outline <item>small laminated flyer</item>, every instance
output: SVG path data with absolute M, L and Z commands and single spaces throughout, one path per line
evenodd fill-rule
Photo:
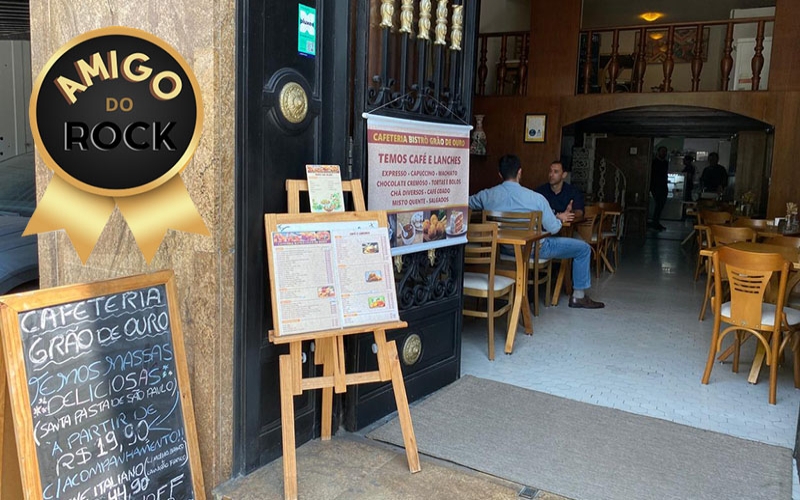
M 278 330 L 283 335 L 327 330 L 399 320 L 394 278 L 387 228 L 375 227 L 354 227 L 348 223 L 328 223 L 326 228 L 316 228 L 312 225 L 298 226 L 287 225 L 270 234 L 274 260 L 276 301 L 278 306 Z
M 344 212 L 343 195 L 340 168 L 338 165 L 306 165 L 306 171 L 311 212 Z

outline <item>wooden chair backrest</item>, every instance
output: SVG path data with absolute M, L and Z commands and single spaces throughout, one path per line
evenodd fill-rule
M 308 184 L 307 180 L 293 179 L 286 179 L 287 203 L 287 213 L 300 213 L 300 192 L 308 192 Z M 366 211 L 366 206 L 360 179 L 342 180 L 342 191 L 345 193 L 351 193 L 354 211 Z
M 620 220 L 622 216 L 622 206 L 620 203 L 608 202 L 598 202 L 597 205 L 601 211 L 600 231 L 603 233 L 615 233 L 616 237 L 621 237 L 621 231 L 622 227 Z
M 747 217 L 738 217 L 732 224 L 733 226 L 740 227 L 749 227 L 755 229 L 765 229 L 768 227 L 767 223 L 767 219 L 754 219 Z
M 768 239 L 768 244 L 778 245 L 793 248 L 800 250 L 800 237 L 780 236 L 776 236 Z
M 489 275 L 491 283 L 495 272 L 495 266 L 497 246 L 497 236 L 498 228 L 497 224 L 491 223 L 474 223 L 468 225 L 467 234 L 467 239 L 468 243 L 465 247 L 465 265 L 470 266 L 474 271 L 484 272 Z
M 732 216 L 729 212 L 725 211 L 721 211 L 701 210 L 698 215 L 700 223 L 708 225 L 717 224 L 726 224 L 731 222 Z
M 597 202 L 596 204 L 603 212 L 607 211 L 622 212 L 622 204 L 615 202 Z
M 482 223 L 495 223 L 501 229 L 510 229 L 531 231 L 535 229 L 535 221 L 537 216 L 533 214 L 538 214 L 539 221 L 541 221 L 541 211 L 523 212 L 512 212 L 485 210 L 482 213 Z
M 747 227 L 739 227 L 719 225 L 711 225 L 710 228 L 712 238 L 712 242 L 714 246 L 726 245 L 737 242 L 742 242 L 746 241 L 755 242 L 758 234 L 751 228 Z
M 714 267 L 725 270 L 729 282 L 731 301 L 730 314 L 726 322 L 749 328 L 762 329 L 762 305 L 767 287 L 774 273 L 780 273 L 779 283 L 774 322 L 774 328 L 780 328 L 783 305 L 785 300 L 786 287 L 789 269 L 789 263 L 781 255 L 746 251 L 723 247 L 713 254 Z M 715 289 L 716 297 L 722 297 L 722 279 L 719 273 L 715 273 Z M 720 314 L 720 307 L 715 307 L 716 314 Z
M 591 205 L 585 207 L 583 220 L 575 225 L 575 229 L 580 236 L 585 242 L 590 243 L 594 239 L 600 238 L 599 237 L 600 208 L 596 205 Z

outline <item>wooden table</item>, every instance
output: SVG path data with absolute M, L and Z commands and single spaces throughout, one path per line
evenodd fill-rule
M 800 230 L 787 230 L 779 231 L 777 226 L 768 226 L 765 228 L 755 230 L 760 238 L 764 238 L 766 239 L 778 236 L 788 236 L 793 237 L 800 236 Z
M 510 277 L 515 279 L 515 289 L 514 302 L 510 313 L 507 340 L 504 353 L 512 354 L 516 330 L 521 312 L 526 335 L 533 335 L 532 317 L 527 296 L 528 264 L 534 243 L 551 234 L 547 232 L 529 231 L 510 229 L 498 229 L 498 244 L 513 245 L 515 255 L 515 271 L 498 269 L 495 273 Z
M 764 243 L 738 242 L 727 245 L 727 247 L 750 252 L 767 253 L 776 253 L 782 255 L 785 259 L 791 263 L 790 275 L 787 281 L 787 299 L 788 297 L 788 292 L 794 288 L 800 281 L 800 250 L 794 248 L 777 245 L 772 245 Z M 755 384 L 757 383 L 761 368 L 766 356 L 763 346 L 759 341 L 748 378 L 748 382 Z M 718 248 L 702 249 L 699 254 L 710 258 Z M 727 358 L 733 351 L 733 346 L 721 353 L 717 359 L 721 361 Z M 772 300 L 777 296 L 777 292 Z

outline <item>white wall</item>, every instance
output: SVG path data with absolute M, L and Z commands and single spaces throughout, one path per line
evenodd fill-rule
M 28 110 L 32 84 L 30 52 L 30 42 L 26 40 L 0 40 L 0 161 L 33 150 L 33 142 L 28 117 Z

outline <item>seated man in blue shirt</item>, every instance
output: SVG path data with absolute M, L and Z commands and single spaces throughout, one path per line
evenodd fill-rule
M 560 161 L 553 161 L 549 167 L 548 182 L 536 188 L 536 191 L 544 196 L 555 213 L 568 212 L 574 213 L 576 218 L 582 218 L 585 204 L 582 193 L 575 187 L 565 181 L 568 174 Z
M 541 194 L 520 185 L 522 170 L 519 158 L 513 155 L 505 155 L 499 161 L 500 176 L 504 181 L 499 185 L 481 191 L 469 197 L 469 208 L 476 210 L 489 210 L 515 212 L 541 211 L 543 230 L 556 235 L 560 230 L 563 222 L 573 221 L 575 214 L 569 211 L 562 211 L 555 215 L 547 201 Z M 584 294 L 591 285 L 590 265 L 591 250 L 588 244 L 578 239 L 552 236 L 541 240 L 540 255 L 541 259 L 557 259 L 572 258 L 573 294 L 569 301 L 569 307 L 593 309 L 605 307 L 603 303 L 594 301 Z

